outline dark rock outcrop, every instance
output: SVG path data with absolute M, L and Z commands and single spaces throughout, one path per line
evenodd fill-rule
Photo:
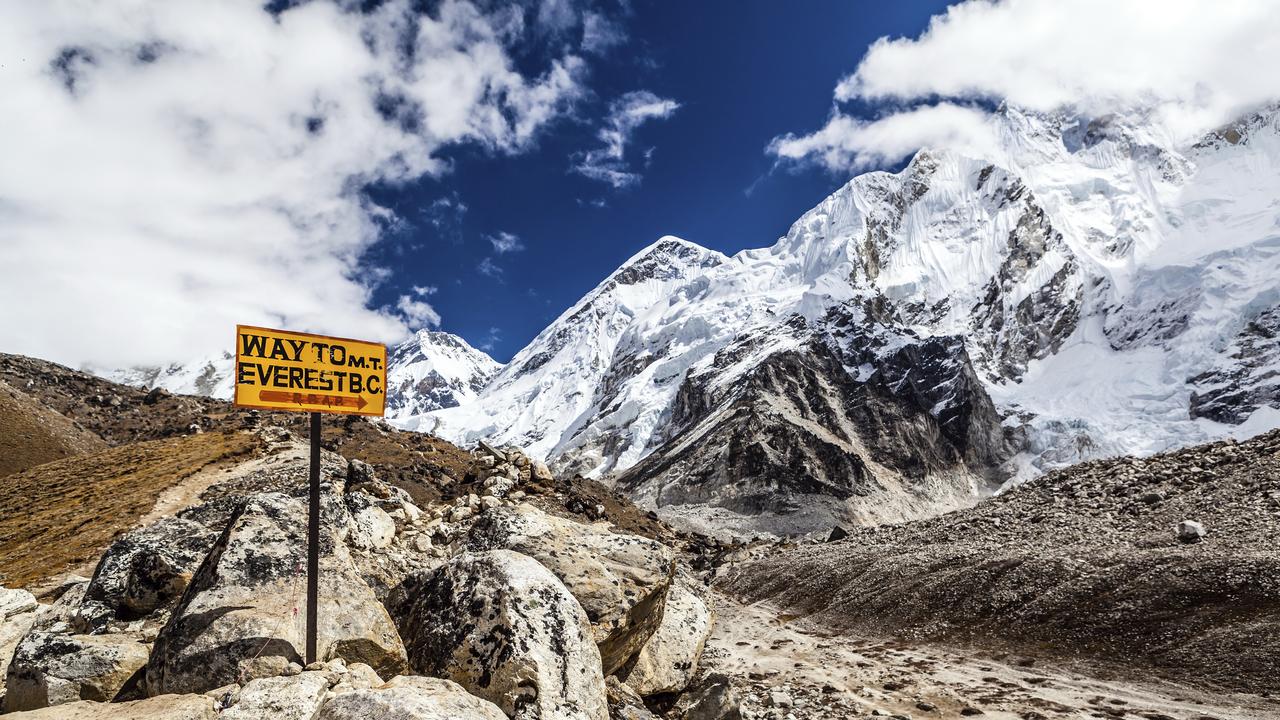
M 525 720 L 606 720 L 608 712 L 600 658 L 586 613 L 558 578 L 535 560 L 507 549 L 459 555 L 433 572 L 411 576 L 389 602 L 413 669 L 422 674 L 451 679 L 472 693 L 495 704 L 510 717 Z

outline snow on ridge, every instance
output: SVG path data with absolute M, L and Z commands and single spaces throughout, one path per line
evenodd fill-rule
M 1096 455 L 1154 451 L 1229 433 L 1188 415 L 1189 377 L 1213 363 L 1247 318 L 1280 301 L 1280 211 L 1280 129 L 1274 111 L 1188 148 L 1143 125 L 1142 116 L 1091 118 L 1030 113 L 1006 106 L 999 115 L 1000 156 L 975 159 L 941 149 L 922 150 L 902 171 L 859 174 L 800 218 L 776 244 L 727 257 L 677 238 L 665 237 L 635 255 L 537 336 L 472 405 L 419 417 L 415 423 L 463 443 L 483 438 L 523 445 L 533 453 L 597 476 L 620 470 L 641 459 L 674 431 L 668 425 L 679 386 L 739 337 L 774 334 L 796 314 L 814 326 L 834 306 L 887 302 L 900 323 L 918 336 L 963 335 L 982 379 L 1003 411 L 1029 416 L 1030 446 L 1021 461 L 1031 472 Z M 1083 369 L 1097 363 L 1119 372 L 1099 382 L 1107 392 L 1092 392 Z M 1202 282 L 1188 295 L 1186 278 Z M 1062 398 L 1059 386 L 1080 391 Z

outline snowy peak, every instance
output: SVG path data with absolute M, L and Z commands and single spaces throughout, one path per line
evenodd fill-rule
M 388 359 L 388 376 L 387 417 L 397 420 L 424 412 L 466 404 L 474 400 L 502 366 L 485 353 L 472 347 L 462 338 L 446 332 L 419 330 L 412 338 L 391 348 Z
M 697 282 L 729 260 L 722 254 L 668 235 L 637 253 L 544 330 L 495 377 L 476 404 L 405 423 L 409 426 L 434 431 L 467 444 L 483 437 L 493 442 L 515 444 L 541 456 L 550 456 L 571 426 L 595 416 L 602 396 L 607 390 L 610 370 L 616 366 L 615 354 L 628 330 L 643 325 L 642 318 L 660 312 L 681 295 L 681 287 Z

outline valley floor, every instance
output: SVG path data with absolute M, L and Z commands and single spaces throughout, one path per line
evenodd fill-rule
M 707 673 L 726 673 L 742 691 L 744 719 L 841 720 L 869 716 L 928 718 L 980 717 L 995 720 L 1055 720 L 1059 718 L 1130 718 L 1134 720 L 1267 720 L 1280 718 L 1280 701 L 1259 696 L 1216 692 L 1170 682 L 1126 677 L 1114 668 L 1070 667 L 1024 655 L 965 650 L 922 642 L 889 641 L 830 633 L 815 625 L 782 615 L 765 602 L 745 605 L 714 591 L 709 597 L 717 618 L 703 661 Z

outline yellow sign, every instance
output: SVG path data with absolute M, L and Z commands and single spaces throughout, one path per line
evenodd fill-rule
M 385 407 L 386 367 L 386 346 L 379 343 L 248 326 L 237 325 L 234 405 L 261 409 L 383 416 Z

